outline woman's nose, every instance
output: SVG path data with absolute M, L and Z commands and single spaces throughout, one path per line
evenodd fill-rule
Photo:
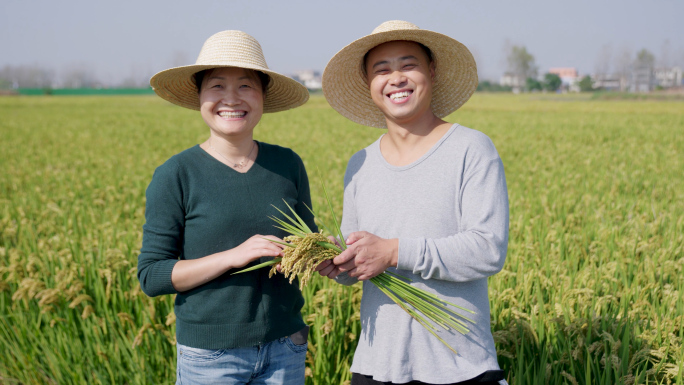
M 236 90 L 230 89 L 226 89 L 223 93 L 221 100 L 223 104 L 225 104 L 229 106 L 237 105 L 241 103 L 241 101 Z

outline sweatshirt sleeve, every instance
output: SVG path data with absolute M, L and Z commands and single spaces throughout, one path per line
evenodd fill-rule
M 434 239 L 426 238 L 399 238 L 398 268 L 411 271 L 425 279 L 436 279 L 452 281 L 469 281 L 484 278 L 497 273 L 502 269 L 506 256 L 508 240 L 509 214 L 508 197 L 502 160 L 498 157 L 481 163 L 471 172 L 464 174 L 460 195 L 461 219 L 461 228 L 459 232 L 445 238 Z
M 344 180 L 343 210 L 343 214 L 340 227 L 344 238 L 348 237 L 350 233 L 358 231 L 359 227 L 357 222 L 356 207 L 354 199 L 354 186 L 353 177 L 360 166 L 358 162 L 356 154 L 350 160 L 345 173 Z M 357 278 L 351 277 L 345 272 L 338 275 L 335 279 L 337 282 L 346 285 L 351 285 L 359 281 Z
M 171 273 L 180 256 L 185 218 L 180 177 L 177 165 L 173 161 L 169 161 L 156 169 L 151 182 L 146 191 L 146 207 L 145 216 L 146 222 L 143 227 L 143 239 L 141 251 L 138 260 L 138 278 L 143 292 L 152 297 L 164 294 L 173 294 L 177 293 L 171 282 Z

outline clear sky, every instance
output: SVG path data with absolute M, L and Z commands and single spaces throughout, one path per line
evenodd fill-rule
M 612 65 L 622 52 L 634 54 L 644 47 L 658 58 L 684 67 L 684 0 L 587 0 L 565 1 L 541 0 L 404 0 L 382 1 L 369 0 L 305 1 L 296 0 L 240 1 L 117 0 L 113 1 L 83 0 L 0 0 L 0 66 L 37 65 L 59 73 L 73 67 L 89 68 L 106 84 L 113 84 L 127 77 L 146 79 L 158 71 L 177 65 L 193 64 L 204 41 L 215 32 L 230 29 L 242 30 L 254 36 L 262 45 L 270 68 L 286 74 L 303 69 L 323 70 L 327 62 L 338 50 L 355 39 L 368 34 L 383 21 L 399 19 L 412 22 L 423 28 L 446 34 L 465 44 L 474 53 L 481 78 L 496 79 L 506 70 L 505 49 L 507 45 L 524 45 L 534 56 L 542 74 L 552 67 L 575 67 L 583 74 L 591 74 L 602 61 Z

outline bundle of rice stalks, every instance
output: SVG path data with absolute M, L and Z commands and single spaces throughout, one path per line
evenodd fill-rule
M 278 218 L 270 217 L 280 225 L 276 227 L 284 230 L 293 235 L 284 238 L 285 243 L 268 239 L 270 241 L 285 246 L 282 257 L 238 271 L 231 274 L 236 274 L 254 270 L 269 266 L 272 266 L 268 277 L 272 277 L 277 271 L 277 264 L 280 263 L 280 272 L 292 283 L 296 276 L 301 274 L 300 283 L 300 289 L 304 288 L 315 271 L 316 266 L 325 260 L 332 259 L 343 251 L 322 234 L 313 232 L 288 204 L 288 206 L 297 221 L 276 208 L 284 216 L 292 223 L 286 222 Z
M 285 246 L 284 257 L 275 259 L 232 274 L 236 274 L 268 266 L 272 266 L 269 277 L 276 273 L 276 266 L 280 262 L 282 272 L 292 282 L 297 275 L 301 273 L 300 289 L 306 285 L 320 262 L 333 258 L 341 253 L 346 247 L 342 233 L 324 185 L 323 188 L 334 223 L 333 232 L 323 223 L 325 230 L 338 237 L 339 246 L 320 233 L 314 233 L 291 207 L 287 205 L 293 217 L 277 209 L 287 220 L 271 217 L 280 226 L 276 226 L 292 235 L 285 238 L 285 242 L 271 241 Z M 370 281 L 440 341 L 456 354 L 456 350 L 445 342 L 437 333 L 443 330 L 452 330 L 465 334 L 469 332 L 467 322 L 474 323 L 473 320 L 457 312 L 456 309 L 472 314 L 476 312 L 443 300 L 433 294 L 410 285 L 411 280 L 395 273 L 386 271 L 381 274 L 370 279 Z

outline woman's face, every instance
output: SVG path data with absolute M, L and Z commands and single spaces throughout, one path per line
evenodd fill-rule
M 200 104 L 200 110 L 202 117 L 214 135 L 218 135 L 225 138 L 251 136 L 254 128 L 260 120 L 263 113 L 263 104 L 264 98 L 260 81 L 257 75 L 254 71 L 241 68 L 231 67 L 227 68 L 218 68 L 207 71 L 202 81 L 201 90 L 199 94 Z

